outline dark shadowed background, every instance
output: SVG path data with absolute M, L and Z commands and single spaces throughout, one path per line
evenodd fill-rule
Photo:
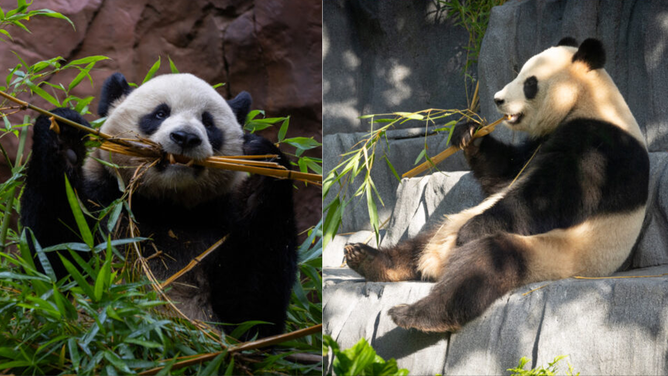
M 15 51 L 29 64 L 58 56 L 67 61 L 94 55 L 105 55 L 112 59 L 99 62 L 92 73 L 93 88 L 86 80 L 71 92 L 78 97 L 97 96 L 104 80 L 115 71 L 123 73 L 130 82 L 140 83 L 153 64 L 161 57 L 162 65 L 157 74 L 169 73 L 168 57 L 172 59 L 179 71 L 193 74 L 212 84 L 227 83 L 218 90 L 227 100 L 243 90 L 250 92 L 253 98 L 252 109 L 264 109 L 267 117 L 292 116 L 287 137 L 303 136 L 313 137 L 321 143 L 322 101 L 322 80 L 321 1 L 268 0 L 255 2 L 250 0 L 207 1 L 113 0 L 37 0 L 30 9 L 50 9 L 69 17 L 77 27 L 75 31 L 67 21 L 37 16 L 24 24 L 32 31 L 32 35 L 12 26 L 8 29 L 14 38 L 13 43 L 0 43 L 0 68 L 7 72 L 20 61 L 11 51 Z M 321 216 L 321 189 L 296 182 L 295 203 L 299 229 L 303 230 L 316 224 Z M 79 71 L 70 70 L 51 77 L 51 83 L 69 83 Z M 11 155 L 15 155 L 15 137 L 5 137 L 1 141 Z M 5 10 L 17 8 L 14 0 L 0 0 L 0 6 Z M 269 129 L 259 133 L 275 142 L 278 129 Z M 5 180 L 9 175 L 3 159 L 0 179 Z M 91 112 L 96 113 L 97 100 L 91 104 Z M 320 156 L 322 150 L 318 149 L 308 155 Z M 35 104 L 51 108 L 36 99 Z M 88 115 L 90 121 L 97 117 Z

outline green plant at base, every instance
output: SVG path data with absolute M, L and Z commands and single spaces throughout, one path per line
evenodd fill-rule
M 340 350 L 338 344 L 331 336 L 323 335 L 324 345 L 329 347 L 334 358 L 332 364 L 333 371 L 340 376 L 370 376 L 393 375 L 404 376 L 409 374 L 408 369 L 399 369 L 395 359 L 391 359 L 386 361 L 376 354 L 375 350 L 367 342 L 363 337 L 357 344 L 350 348 L 345 350 Z M 327 348 L 323 348 L 323 355 L 328 352 Z
M 554 376 L 558 373 L 558 368 L 557 363 L 566 358 L 567 355 L 556 356 L 552 362 L 548 363 L 547 369 L 542 366 L 533 369 L 527 370 L 524 369 L 525 365 L 531 360 L 523 356 L 520 360 L 517 367 L 506 370 L 511 372 L 511 376 Z M 572 365 L 568 363 L 569 368 L 566 374 L 569 376 L 579 376 L 581 373 L 574 373 Z
M 334 238 L 341 224 L 344 211 L 355 197 L 365 197 L 371 224 L 379 245 L 379 231 L 381 226 L 376 199 L 384 205 L 371 176 L 371 172 L 375 162 L 379 159 L 384 160 L 397 179 L 401 182 L 401 178 L 387 156 L 387 154 L 379 156 L 377 152 L 378 145 L 384 140 L 389 149 L 389 142 L 387 138 L 387 133 L 395 124 L 402 124 L 408 121 L 425 121 L 425 129 L 436 124 L 436 122 L 454 116 L 479 122 L 483 121 L 476 114 L 469 111 L 433 109 L 429 109 L 411 113 L 397 112 L 391 114 L 369 115 L 362 116 L 361 119 L 369 119 L 371 128 L 367 135 L 350 150 L 342 155 L 342 159 L 336 166 L 332 168 L 323 181 L 323 198 L 329 195 L 333 186 L 338 183 L 338 189 L 332 200 L 323 209 L 325 216 L 323 232 L 324 248 Z M 431 131 L 438 132 L 447 132 L 448 142 L 457 120 L 452 120 Z M 352 197 L 348 197 L 346 193 L 348 187 L 358 176 L 362 176 L 363 181 Z M 425 147 L 415 161 L 415 165 L 425 159 L 430 160 L 427 151 L 427 133 L 425 133 Z M 375 129 L 374 124 L 385 124 Z

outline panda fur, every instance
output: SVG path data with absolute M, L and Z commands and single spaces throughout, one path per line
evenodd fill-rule
M 253 319 L 270 323 L 257 326 L 247 337 L 257 334 L 261 337 L 282 333 L 288 305 L 297 270 L 296 234 L 291 181 L 233 171 L 170 163 L 167 157 L 150 169 L 140 178 L 131 200 L 132 213 L 142 236 L 151 240 L 142 244 L 145 258 L 161 250 L 162 256 L 149 259 L 150 270 L 158 280 L 165 280 L 226 235 L 226 241 L 195 268 L 171 284 L 168 294 L 186 316 L 203 321 L 236 324 Z M 289 162 L 276 146 L 260 136 L 244 133 L 241 125 L 249 111 L 251 99 L 245 91 L 227 102 L 206 82 L 189 74 L 172 74 L 159 76 L 133 90 L 119 72 L 107 79 L 102 90 L 98 112 L 107 118 L 100 131 L 121 138 L 145 138 L 160 144 L 164 152 L 197 160 L 216 155 L 255 155 L 278 154 L 277 162 L 289 169 Z M 31 228 L 41 247 L 80 240 L 72 230 L 77 227 L 66 199 L 64 178 L 65 174 L 90 212 L 94 212 L 121 198 L 120 186 L 127 186 L 135 171 L 145 160 L 95 149 L 87 159 L 84 141 L 85 133 L 63 124 L 58 135 L 49 129 L 50 121 L 42 115 L 35 122 L 33 153 L 27 172 L 21 215 L 23 226 Z M 68 274 L 57 254 L 51 251 L 48 258 L 59 279 Z M 56 109 L 54 113 L 86 125 L 86 120 L 70 109 Z M 97 160 L 109 161 L 125 168 L 116 169 L 103 164 Z M 127 231 L 121 231 L 121 237 L 131 237 Z M 223 326 L 227 332 L 234 326 Z
M 398 326 L 430 332 L 453 331 L 480 315 L 497 299 L 514 288 L 536 281 L 561 279 L 576 276 L 606 276 L 616 271 L 629 256 L 639 234 L 644 219 L 648 194 L 649 160 L 643 136 L 623 97 L 605 70 L 605 52 L 600 40 L 588 39 L 578 46 L 573 38 L 565 38 L 555 47 L 550 48 L 528 60 L 517 77 L 493 96 L 499 112 L 507 116 L 505 123 L 510 129 L 526 132 L 530 137 L 520 146 L 509 145 L 488 136 L 472 140 L 475 124 L 457 124 L 451 139 L 463 148 L 468 162 L 487 197 L 481 204 L 451 216 L 439 227 L 422 232 L 416 238 L 380 250 L 361 244 L 348 244 L 344 250 L 347 264 L 370 281 L 394 281 L 422 279 L 436 281 L 429 295 L 413 304 L 394 307 L 388 312 Z

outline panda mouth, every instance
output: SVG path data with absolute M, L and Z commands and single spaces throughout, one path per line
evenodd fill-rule
M 160 161 L 157 166 L 159 170 L 163 171 L 170 167 L 177 168 L 187 169 L 191 169 L 198 173 L 206 167 L 199 165 L 195 164 L 195 159 L 190 158 L 184 155 L 175 154 L 169 153 L 164 153 Z
M 505 116 L 505 120 L 507 124 L 512 125 L 518 124 L 522 119 L 523 115 L 522 113 L 517 113 L 519 114 L 506 114 Z
M 176 155 L 169 153 L 167 153 L 166 157 L 166 161 L 171 165 L 181 165 L 189 167 L 193 167 L 195 160 L 182 155 Z

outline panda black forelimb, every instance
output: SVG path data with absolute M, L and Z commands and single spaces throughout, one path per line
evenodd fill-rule
M 59 124 L 59 134 L 50 129 L 51 121 L 47 116 L 41 115 L 37 119 L 33 128 L 33 145 L 31 158 L 27 166 L 25 187 L 22 198 L 21 217 L 23 226 L 31 229 L 42 247 L 79 240 L 71 229 L 77 227 L 70 205 L 66 199 L 65 182 L 66 177 L 82 202 L 87 202 L 86 190 L 82 183 L 82 165 L 87 153 L 83 139 L 87 133 L 67 125 Z M 84 125 L 89 126 L 88 122 L 75 111 L 63 107 L 52 111 L 56 115 L 63 117 Z M 47 255 L 58 278 L 67 274 L 56 252 L 51 252 Z M 42 263 L 37 263 L 40 270 Z
M 504 143 L 489 135 L 481 138 L 478 145 L 471 145 L 464 150 L 467 161 L 472 170 L 474 175 L 481 185 L 484 192 L 488 195 L 494 194 L 509 185 L 518 175 L 523 168 L 531 158 L 535 151 L 544 140 L 542 139 L 530 139 L 517 146 Z

